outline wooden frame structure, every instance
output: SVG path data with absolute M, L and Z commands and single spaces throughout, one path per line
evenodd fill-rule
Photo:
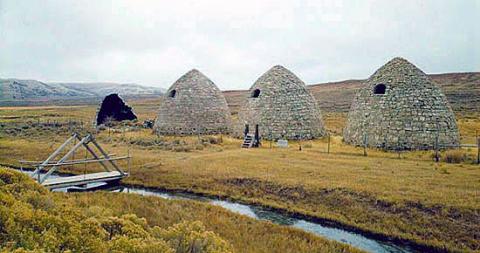
M 95 138 L 92 134 L 88 134 L 82 138 L 80 134 L 74 133 L 43 162 L 35 161 L 20 161 L 20 163 L 30 165 L 36 168 L 32 175 L 39 183 L 50 189 L 77 186 L 84 186 L 90 183 L 95 183 L 102 182 L 109 183 L 113 181 L 116 182 L 129 175 L 125 172 L 114 162 L 119 160 L 130 159 L 130 155 L 119 157 L 107 154 L 103 148 L 96 142 Z M 100 163 L 106 172 L 92 173 L 75 176 L 70 176 L 53 178 L 49 178 L 53 173 L 57 171 L 59 167 L 68 165 L 83 164 L 87 164 L 88 163 Z M 94 157 L 89 159 L 69 160 L 80 147 L 83 147 Z M 74 143 L 73 147 L 64 154 L 59 160 L 54 160 L 72 143 Z M 43 169 L 48 169 L 46 173 L 42 175 Z M 99 156 L 95 151 L 96 149 L 100 154 Z M 93 144 L 93 147 L 88 145 Z

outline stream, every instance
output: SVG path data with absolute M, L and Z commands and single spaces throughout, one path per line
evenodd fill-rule
M 114 192 L 120 192 L 136 194 L 147 196 L 154 196 L 166 199 L 171 199 L 192 200 L 204 202 L 227 209 L 232 212 L 247 216 L 255 219 L 268 221 L 280 225 L 294 227 L 328 239 L 348 244 L 352 246 L 369 252 L 392 253 L 421 252 L 407 245 L 399 244 L 392 242 L 384 241 L 362 235 L 361 234 L 330 226 L 302 219 L 296 218 L 267 209 L 259 206 L 237 203 L 233 201 L 223 200 L 211 197 L 206 197 L 191 193 L 183 193 L 137 187 L 133 187 L 121 185 L 107 190 Z M 85 188 L 72 187 L 70 188 L 63 188 L 52 190 L 62 192 L 79 191 Z M 89 184 L 87 187 L 92 189 L 103 185 L 101 184 Z M 60 177 L 69 175 L 57 174 L 53 174 L 49 177 Z M 34 172 L 28 171 L 22 171 L 30 175 Z

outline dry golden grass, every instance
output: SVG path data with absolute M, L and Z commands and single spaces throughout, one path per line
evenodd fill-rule
M 112 153 L 123 155 L 129 149 L 134 158 L 131 163 L 131 176 L 124 182 L 129 184 L 189 191 L 227 197 L 247 202 L 260 204 L 314 217 L 325 218 L 368 231 L 453 250 L 479 250 L 480 223 L 474 221 L 480 220 L 480 167 L 471 163 L 478 151 L 464 148 L 463 153 L 467 155 L 467 160 L 461 164 L 433 163 L 431 151 L 404 152 L 400 154 L 369 149 L 368 156 L 364 158 L 362 149 L 343 144 L 340 135 L 347 114 L 341 113 L 325 113 L 326 126 L 334 135 L 331 139 L 331 153 L 327 155 L 327 139 L 301 142 L 291 142 L 288 149 L 269 148 L 270 142 L 264 142 L 263 148 L 246 150 L 240 148 L 240 140 L 222 136 L 222 143 L 204 145 L 202 149 L 190 148 L 188 152 L 173 152 L 157 145 L 147 144 L 158 139 L 150 130 L 143 130 L 114 133 L 101 132 L 98 136 L 99 141 Z M 6 136 L 0 140 L 0 163 L 17 164 L 17 159 L 42 160 L 65 139 L 66 132 L 55 134 L 35 134 L 33 139 L 27 141 L 27 136 Z M 463 118 L 458 120 L 463 143 L 473 143 L 476 128 L 480 125 L 479 118 Z M 94 114 L 94 107 L 86 107 L 77 111 L 68 112 L 68 108 L 55 109 L 55 113 L 66 119 L 70 115 L 86 119 Z M 160 137 L 167 143 L 181 142 L 183 146 L 194 147 L 200 144 L 197 136 L 187 137 Z M 44 111 L 30 108 L 17 114 L 13 111 L 0 111 L 0 121 L 13 121 L 1 118 L 21 114 L 24 120 L 27 116 L 45 115 Z M 141 119 L 152 118 L 153 105 L 147 103 L 134 106 Z M 89 166 L 69 169 L 80 173 L 99 169 Z
M 0 252 L 164 252 L 176 252 L 180 253 L 193 252 L 203 253 L 214 252 L 306 252 L 362 252 L 347 245 L 326 240 L 294 228 L 284 227 L 263 221 L 258 221 L 248 217 L 232 213 L 222 208 L 199 202 L 186 200 L 167 200 L 156 197 L 145 197 L 131 194 L 102 192 L 77 194 L 51 193 L 24 174 L 0 167 L 0 219 L 1 223 L 0 244 Z M 181 240 L 184 247 L 180 247 L 177 240 Z
M 458 118 L 457 116 L 457 122 L 460 132 L 461 138 L 461 142 L 464 143 L 470 143 L 474 144 L 476 140 L 475 139 L 476 135 L 480 137 L 480 113 L 472 115 L 470 115 L 468 117 L 464 117 Z
M 325 113 L 321 116 L 323 116 L 324 123 L 327 130 L 329 132 L 333 135 L 341 135 L 346 122 L 347 113 L 337 112 L 328 112 L 330 113 Z
M 156 197 L 146 197 L 130 194 L 119 194 L 99 192 L 98 193 L 76 194 L 66 194 L 62 196 L 69 199 L 74 206 L 88 207 L 90 209 L 97 207 L 107 208 L 112 211 L 111 215 L 120 216 L 124 214 L 133 213 L 140 217 L 146 218 L 150 226 L 157 226 L 165 228 L 181 222 L 200 221 L 205 225 L 207 230 L 214 232 L 227 241 L 233 246 L 234 252 L 241 253 L 253 252 L 257 253 L 290 252 L 294 253 L 299 252 L 362 252 L 349 246 L 323 239 L 306 232 L 293 228 L 284 227 L 264 221 L 257 221 L 248 217 L 230 212 L 222 208 L 194 201 L 182 200 L 166 200 Z

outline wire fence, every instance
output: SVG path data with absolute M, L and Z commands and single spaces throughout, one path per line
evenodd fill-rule
M 53 120 L 47 119 L 43 120 L 37 119 L 36 120 L 20 121 L 6 122 L 0 123 L 0 133 L 16 136 L 21 135 L 29 135 L 33 131 L 41 132 L 44 131 L 53 131 L 56 133 L 67 133 L 69 134 L 76 131 L 85 133 L 86 132 L 97 132 L 98 130 L 93 123 L 88 121 L 71 119 L 61 120 Z M 476 149 L 475 162 L 476 164 L 480 164 L 480 140 L 479 131 L 476 131 L 475 139 L 477 143 L 469 143 L 447 144 L 441 143 L 437 140 L 429 147 L 425 150 L 433 150 L 433 158 L 435 162 L 440 162 L 441 158 L 441 152 L 445 150 L 465 150 L 464 153 L 469 152 L 471 157 L 471 149 Z M 332 145 L 332 137 L 329 133 L 326 137 L 325 152 L 328 154 L 338 152 L 345 154 L 349 153 L 344 150 L 335 150 L 336 146 Z M 105 128 L 109 136 L 112 134 L 120 132 L 125 133 L 125 129 L 133 126 L 123 125 L 120 124 L 112 128 L 109 127 Z M 368 156 L 372 147 L 369 146 L 368 135 L 364 135 L 363 142 L 360 146 L 363 157 L 364 156 Z M 404 152 L 411 151 L 408 149 L 399 148 L 395 149 L 381 148 L 377 148 L 380 150 L 393 152 L 397 153 L 399 158 L 401 157 Z M 269 147 L 272 148 L 272 142 L 270 142 Z M 351 155 L 360 155 L 356 153 L 351 153 Z M 299 149 L 303 148 L 300 144 Z M 135 126 L 138 127 L 145 128 L 140 126 Z

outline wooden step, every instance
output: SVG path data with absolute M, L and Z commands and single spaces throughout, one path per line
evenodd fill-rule
M 251 148 L 253 145 L 254 139 L 254 135 L 248 134 L 244 137 L 244 140 L 241 147 L 244 148 Z

